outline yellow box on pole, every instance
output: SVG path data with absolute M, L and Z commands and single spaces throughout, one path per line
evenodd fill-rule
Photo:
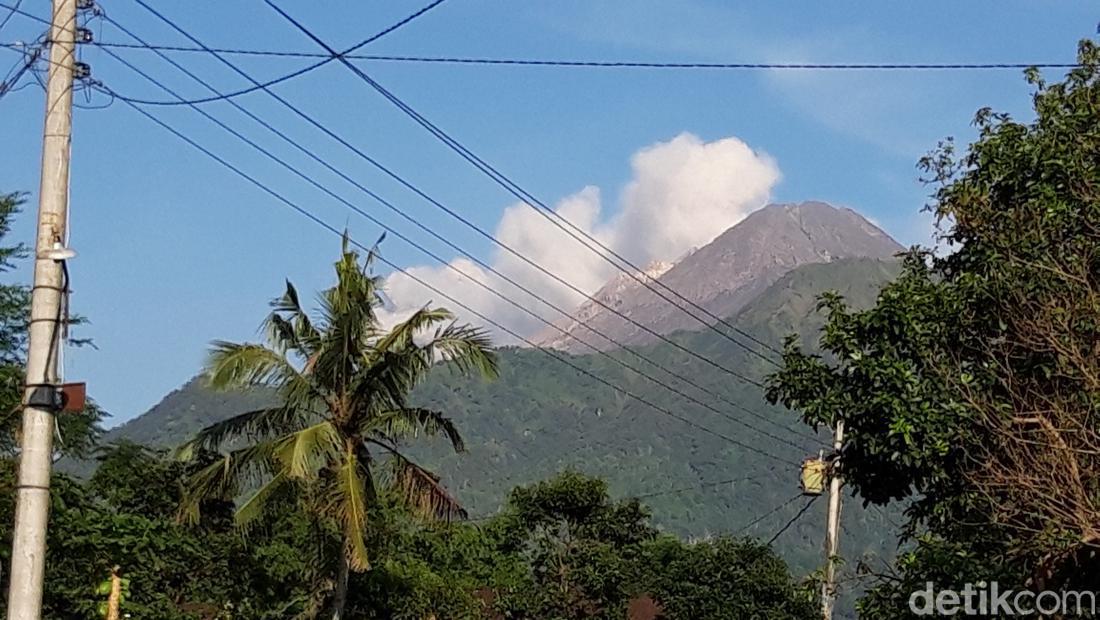
M 824 491 L 826 479 L 827 465 L 824 459 L 815 457 L 806 459 L 803 461 L 801 469 L 801 485 L 803 494 L 812 496 L 821 495 Z

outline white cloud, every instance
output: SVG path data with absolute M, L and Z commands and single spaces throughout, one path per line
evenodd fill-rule
M 496 238 L 528 259 L 587 293 L 597 290 L 610 275 L 612 267 L 592 251 L 586 249 L 563 228 L 570 227 L 555 220 L 544 211 L 539 212 L 522 203 L 506 208 L 496 231 Z M 556 303 L 562 303 L 570 310 L 583 299 L 580 295 L 542 273 L 514 254 L 499 247 L 494 249 L 493 266 L 511 278 L 526 285 Z M 605 245 L 611 246 L 609 231 L 600 225 L 601 197 L 599 188 L 589 186 L 557 203 L 554 210 L 563 219 Z
M 623 208 L 613 225 L 616 248 L 633 261 L 672 260 L 693 247 L 702 246 L 764 204 L 780 177 L 778 167 L 769 156 L 755 152 L 742 141 L 732 137 L 704 144 L 697 136 L 685 133 L 668 142 L 660 143 L 639 151 L 632 157 L 633 179 L 623 191 Z
M 554 209 L 558 215 L 640 266 L 654 260 L 673 260 L 694 247 L 704 245 L 754 210 L 764 206 L 781 175 L 774 160 L 733 137 L 707 142 L 686 132 L 666 142 L 657 143 L 639 151 L 631 158 L 632 177 L 622 192 L 617 212 L 603 218 L 600 188 L 589 186 L 559 201 Z M 539 213 L 522 203 L 506 207 L 495 231 L 496 239 L 586 294 L 595 293 L 615 272 L 614 268 Z M 546 327 L 521 309 L 529 309 L 553 322 L 562 316 L 499 277 L 465 258 L 456 258 L 449 264 L 517 304 L 512 305 L 449 268 L 440 266 L 415 266 L 407 271 L 484 315 L 527 337 Z M 585 297 L 498 246 L 486 261 L 502 274 L 571 313 Z M 450 307 L 465 321 L 484 325 L 483 321 L 428 290 L 405 274 L 395 273 L 387 278 L 386 291 L 394 306 L 382 317 L 387 321 L 397 321 L 428 302 Z M 495 332 L 499 343 L 515 343 L 515 339 Z

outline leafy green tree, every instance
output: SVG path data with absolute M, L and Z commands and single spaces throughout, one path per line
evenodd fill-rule
M 539 619 L 585 618 L 619 620 L 637 605 L 670 620 L 715 620 L 726 618 L 810 619 L 818 615 L 812 598 L 791 577 L 785 563 L 766 545 L 746 539 L 721 538 L 688 543 L 658 532 L 649 522 L 649 511 L 635 499 L 612 501 L 604 481 L 575 472 L 566 472 L 549 480 L 513 490 L 506 510 L 491 522 L 487 534 L 501 556 L 515 554 L 522 558 L 526 575 L 506 574 L 507 581 L 491 580 L 486 583 L 494 596 L 490 610 L 510 618 Z
M 182 463 L 166 462 L 163 454 L 128 441 L 121 441 L 102 448 L 97 458 L 98 466 L 87 483 L 87 489 L 116 510 L 133 512 L 150 516 L 173 516 L 178 508 L 182 478 L 186 470 Z
M 446 519 L 465 514 L 454 498 L 442 487 L 437 476 L 413 462 L 401 449 L 402 441 L 421 435 L 446 437 L 457 452 L 464 448 L 456 426 L 439 411 L 410 406 L 407 393 L 442 361 L 459 371 L 494 376 L 497 364 L 487 336 L 479 329 L 457 324 L 449 310 L 425 307 L 387 331 L 379 322 L 381 278 L 370 273 L 376 253 L 370 252 L 362 263 L 345 241 L 341 259 L 336 264 L 337 283 L 320 295 L 320 308 L 313 316 L 302 309 L 296 289 L 288 282 L 285 294 L 273 302 L 273 311 L 265 323 L 268 344 L 216 343 L 208 364 L 209 383 L 218 388 L 272 388 L 282 401 L 276 406 L 248 412 L 206 428 L 184 448 L 185 456 L 200 450 L 234 449 L 190 478 L 182 509 L 187 519 L 197 520 L 200 501 L 210 497 L 234 497 L 252 485 L 260 485 L 238 508 L 235 519 L 245 527 L 272 509 L 283 508 L 286 497 L 294 497 L 324 526 L 337 533 L 341 548 L 336 560 L 331 606 L 333 618 L 344 617 L 349 572 L 368 569 L 368 516 L 382 489 L 390 489 L 419 514 Z
M 553 479 L 514 489 L 509 498 L 509 514 L 501 518 L 512 524 L 511 545 L 522 552 L 529 566 L 533 587 L 502 597 L 502 606 L 529 618 L 621 618 L 632 591 L 631 566 L 641 554 L 641 544 L 656 539 L 657 531 L 648 523 L 649 513 L 636 499 L 612 502 L 605 481 L 568 470 Z
M 505 583 L 526 571 L 518 552 L 500 547 L 492 528 L 466 523 L 425 523 L 413 517 L 396 501 L 385 501 L 372 514 L 371 541 L 375 559 L 371 570 L 351 576 L 347 616 L 352 618 L 418 620 L 429 618 L 481 618 L 485 605 L 480 597 L 489 583 Z
M 792 579 L 787 567 L 769 546 L 754 540 L 725 537 L 686 543 L 670 537 L 663 537 L 646 546 L 644 570 L 640 580 L 646 594 L 659 603 L 664 617 L 669 619 L 718 620 L 727 618 L 790 619 L 809 619 L 818 617 L 817 592 L 798 584 Z
M 176 518 L 184 478 L 196 467 L 131 444 L 104 447 L 96 473 L 85 484 L 56 473 L 52 484 L 44 614 L 51 619 L 100 620 L 99 608 L 105 598 L 96 591 L 116 565 L 130 586 L 122 611 L 133 616 L 174 620 L 280 620 L 297 615 L 309 608 L 313 584 L 306 580 L 315 557 L 309 550 L 316 536 L 308 516 L 300 512 L 282 514 L 244 538 L 232 522 L 233 504 L 221 501 L 206 501 L 201 524 L 181 525 Z M 9 557 L 15 476 L 14 461 L 0 461 L 0 535 L 3 541 L 0 554 Z
M 30 296 L 29 286 L 2 283 L 0 287 L 0 364 L 17 366 L 23 363 L 27 343 Z M 10 234 L 14 217 L 19 214 L 24 203 L 24 196 L 18 193 L 0 194 L 0 239 L 6 239 Z M 23 242 L 0 247 L 0 273 L 8 273 L 17 266 L 17 261 L 27 258 L 29 250 Z
M 957 584 L 1000 577 L 1003 586 L 1096 588 L 1096 556 L 1100 546 L 1100 431 L 1095 422 L 1100 404 L 1100 370 L 1095 343 L 1100 342 L 1100 112 L 1100 48 L 1086 40 L 1079 48 L 1079 64 L 1062 82 L 1047 84 L 1036 70 L 1026 73 L 1034 87 L 1035 121 L 1026 124 L 986 109 L 977 114 L 978 139 L 960 157 L 949 140 L 920 164 L 936 188 L 931 209 L 938 218 L 948 254 L 940 256 L 916 248 L 907 255 L 901 277 L 882 291 L 874 308 L 855 312 L 834 294 L 821 300 L 828 319 L 820 340 L 827 357 L 812 356 L 789 341 L 783 368 L 770 379 L 769 397 L 799 411 L 814 427 L 845 421 L 847 437 L 841 453 L 845 479 L 866 501 L 909 500 L 909 530 L 917 546 L 900 558 L 896 569 L 861 604 L 865 617 L 898 617 L 906 608 L 907 587 L 931 577 Z

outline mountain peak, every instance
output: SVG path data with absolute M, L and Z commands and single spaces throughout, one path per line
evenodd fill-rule
M 798 203 L 770 204 L 749 214 L 742 221 L 718 235 L 712 242 L 687 254 L 670 266 L 666 263 L 650 264 L 645 271 L 663 284 L 719 317 L 731 316 L 754 297 L 789 271 L 804 264 L 823 263 L 842 258 L 889 258 L 904 249 L 887 234 L 854 210 L 835 207 L 823 201 L 805 201 Z M 702 329 L 700 324 L 627 274 L 617 275 L 595 294 L 595 298 L 658 333 L 664 334 L 681 329 Z M 581 322 L 625 344 L 644 342 L 653 339 L 650 334 L 589 300 L 574 313 L 580 321 L 569 321 L 568 332 L 601 348 L 607 348 L 607 341 L 597 341 Z M 578 352 L 585 348 L 575 340 L 556 331 L 537 340 L 540 345 Z M 649 273 L 652 266 L 657 276 Z
M 652 260 L 641 271 L 632 273 L 622 272 L 617 274 L 595 293 L 591 296 L 600 303 L 588 299 L 572 314 L 577 320 L 565 317 L 554 322 L 555 328 L 548 327 L 535 337 L 535 341 L 538 346 L 561 349 L 568 349 L 571 345 L 582 346 L 567 334 L 572 334 L 579 329 L 583 329 L 582 325 L 606 310 L 600 304 L 614 308 L 621 306 L 625 298 L 644 286 L 642 282 L 648 282 L 659 279 L 663 274 L 673 267 L 674 263 L 657 260 Z

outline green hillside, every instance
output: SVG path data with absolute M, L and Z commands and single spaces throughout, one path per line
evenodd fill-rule
M 496 382 L 480 382 L 444 375 L 417 391 L 423 403 L 449 411 L 467 435 L 469 452 L 461 455 L 432 454 L 445 480 L 476 515 L 494 510 L 510 487 L 550 476 L 565 468 L 574 468 L 608 479 L 613 492 L 623 495 L 645 495 L 658 523 L 679 534 L 699 536 L 736 530 L 797 493 L 797 470 L 691 428 L 582 375 L 537 350 L 513 349 L 502 354 L 502 375 Z M 817 293 L 836 289 L 858 305 L 870 305 L 879 287 L 897 272 L 895 264 L 872 260 L 848 260 L 800 268 L 783 277 L 735 317 L 734 324 L 765 342 L 779 343 L 783 335 L 797 330 L 810 339 L 822 322 L 815 312 Z M 571 362 L 678 414 L 760 450 L 794 462 L 817 453 L 821 446 L 756 419 L 665 375 L 624 351 L 613 355 L 749 424 L 800 444 L 801 451 L 713 413 L 600 356 L 571 356 Z M 807 433 L 794 413 L 766 405 L 758 388 L 747 385 L 665 343 L 635 347 L 636 351 L 704 387 L 790 428 Z M 770 366 L 709 331 L 675 333 L 672 338 L 722 365 L 753 378 L 763 378 Z M 803 518 L 775 543 L 795 569 L 809 570 L 819 562 L 822 518 Z M 843 522 L 858 535 L 847 544 L 848 553 L 880 552 L 884 541 L 894 542 L 879 513 L 867 513 L 850 501 Z M 768 538 L 803 506 L 801 499 L 745 533 Z M 663 493 L 723 480 L 738 482 L 674 493 Z M 823 503 L 810 514 L 824 514 Z
M 608 479 L 614 494 L 643 496 L 660 526 L 682 535 L 701 536 L 735 531 L 797 494 L 797 462 L 821 449 L 821 444 L 784 431 L 719 402 L 621 350 L 610 353 L 732 416 L 798 444 L 797 449 L 718 415 L 599 355 L 569 356 L 571 363 L 704 426 L 790 463 L 777 462 L 690 427 L 625 396 L 560 363 L 541 350 L 508 348 L 501 351 L 501 378 L 490 383 L 441 372 L 414 394 L 417 403 L 445 410 L 463 431 L 469 452 L 451 455 L 442 446 L 425 448 L 421 455 L 436 468 L 474 517 L 494 512 L 512 487 L 545 478 L 570 467 Z M 779 343 L 783 335 L 796 331 L 811 339 L 821 322 L 815 311 L 817 293 L 837 289 L 857 305 L 870 305 L 878 288 L 897 272 L 894 263 L 866 259 L 805 266 L 785 275 L 732 320 L 764 342 Z M 261 395 L 211 394 L 194 379 L 146 414 L 112 431 L 107 439 L 124 437 L 150 445 L 173 446 L 208 423 L 263 402 Z M 635 347 L 636 351 L 736 403 L 760 413 L 790 429 L 808 433 L 793 413 L 766 405 L 758 388 L 744 383 L 662 342 Z M 767 364 L 710 331 L 676 333 L 670 337 L 726 367 L 759 380 L 770 369 Z M 808 572 L 819 564 L 824 501 L 776 541 L 776 547 L 797 572 Z M 879 513 L 867 513 L 854 502 L 849 502 L 844 513 L 846 557 L 885 551 L 895 538 Z M 744 533 L 769 538 L 806 503 L 800 498 Z M 697 488 L 723 479 L 735 482 Z

